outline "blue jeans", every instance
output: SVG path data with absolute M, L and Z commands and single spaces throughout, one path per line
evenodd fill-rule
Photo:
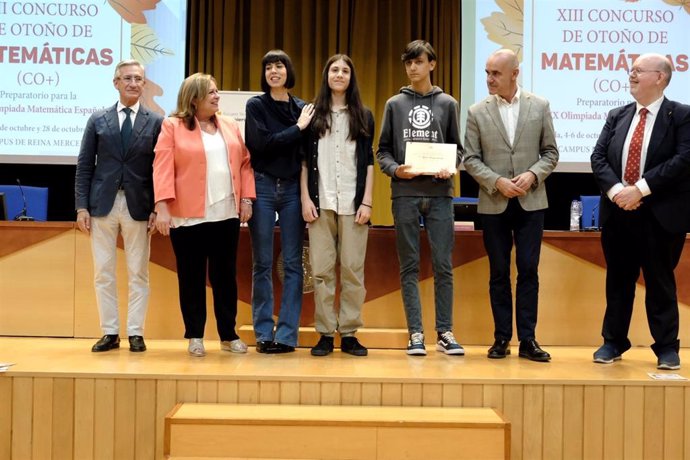
M 301 214 L 300 188 L 298 179 L 291 180 L 279 179 L 260 172 L 255 172 L 256 198 L 253 208 L 253 215 L 249 223 L 252 244 L 253 264 L 252 307 L 254 331 L 257 341 L 275 341 L 284 345 L 297 346 L 298 331 L 302 304 L 303 271 L 302 262 L 302 252 L 304 236 L 304 224 Z M 278 212 L 284 271 L 283 287 L 277 327 L 273 319 L 274 298 L 272 278 L 275 216 Z
M 454 243 L 454 232 L 452 199 L 448 197 L 397 197 L 392 200 L 392 208 L 396 231 L 396 243 L 400 267 L 400 279 L 402 296 L 409 332 L 423 332 L 421 308 L 418 285 L 420 256 L 419 242 L 420 228 L 420 217 L 423 217 L 431 250 L 432 265 L 434 276 L 435 317 L 436 332 L 452 331 L 453 293 L 452 254 Z

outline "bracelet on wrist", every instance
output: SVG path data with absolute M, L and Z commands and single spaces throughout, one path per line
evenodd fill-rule
M 362 205 L 371 209 L 372 209 L 372 205 L 364 203 L 361 203 L 361 205 Z
M 249 206 L 253 205 L 253 203 L 251 199 L 245 198 L 240 199 L 241 203 L 251 205 Z

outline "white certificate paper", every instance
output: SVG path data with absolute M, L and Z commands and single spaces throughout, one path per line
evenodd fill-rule
M 409 172 L 430 175 L 434 175 L 444 169 L 448 171 L 452 174 L 456 172 L 457 144 L 420 142 L 406 142 L 405 165 L 411 165 Z

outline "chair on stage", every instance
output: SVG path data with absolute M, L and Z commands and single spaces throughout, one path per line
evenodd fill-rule
M 480 223 L 477 212 L 478 198 L 474 197 L 454 197 L 452 200 L 454 212 L 454 221 L 459 222 L 472 222 L 475 230 L 480 228 Z
M 5 197 L 6 213 L 7 219 L 12 220 L 24 220 L 47 221 L 48 195 L 48 187 L 42 187 L 23 186 L 13 185 L 0 185 L 0 193 L 3 193 Z
M 599 211 L 600 195 L 594 196 L 581 196 L 580 198 L 582 205 L 581 228 L 584 231 L 597 231 L 600 229 L 599 224 Z

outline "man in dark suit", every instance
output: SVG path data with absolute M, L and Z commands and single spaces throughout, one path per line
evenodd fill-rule
M 651 346 L 658 358 L 658 369 L 680 369 L 678 330 L 679 318 L 674 270 L 679 260 L 690 224 L 690 107 L 664 98 L 664 91 L 672 78 L 672 64 L 664 55 L 644 54 L 635 60 L 629 74 L 630 91 L 636 102 L 611 110 L 591 157 L 593 173 L 603 194 L 600 202 L 601 241 L 607 265 L 606 290 L 607 303 L 602 332 L 604 343 L 594 354 L 594 363 L 613 363 L 631 346 L 628 336 L 637 279 L 641 269 L 645 279 L 646 291 L 645 303 L 650 330 L 655 343 Z
M 495 327 L 494 334 L 495 341 L 487 352 L 490 359 L 504 359 L 510 352 L 510 341 L 512 337 L 513 309 L 510 272 L 512 246 L 515 241 L 518 274 L 516 290 L 515 313 L 519 343 L 519 356 L 535 361 L 548 362 L 551 356 L 540 347 L 535 338 L 538 306 L 538 268 L 544 221 L 544 214 L 548 204 L 544 181 L 556 167 L 559 155 L 548 101 L 519 87 L 517 81 L 519 70 L 519 60 L 512 50 L 502 49 L 494 53 L 488 58 L 485 71 L 490 96 L 469 107 L 465 140 L 465 169 L 480 185 L 478 211 L 482 216 L 484 244 L 489 258 L 490 270 L 489 292 Z
M 154 148 L 161 128 L 162 116 L 147 109 L 139 102 L 146 82 L 143 66 L 138 61 L 128 60 L 117 63 L 113 83 L 120 96 L 118 103 L 112 107 L 95 113 L 88 120 L 83 137 L 77 163 L 75 183 L 75 199 L 78 225 L 81 231 L 91 235 L 95 280 L 95 287 L 103 336 L 92 348 L 93 353 L 119 348 L 119 321 L 116 278 L 117 238 L 119 232 L 123 237 L 129 280 L 129 291 L 127 332 L 131 352 L 142 352 L 146 350 L 143 333 L 149 294 L 148 269 L 150 234 L 155 228 L 152 175 Z

